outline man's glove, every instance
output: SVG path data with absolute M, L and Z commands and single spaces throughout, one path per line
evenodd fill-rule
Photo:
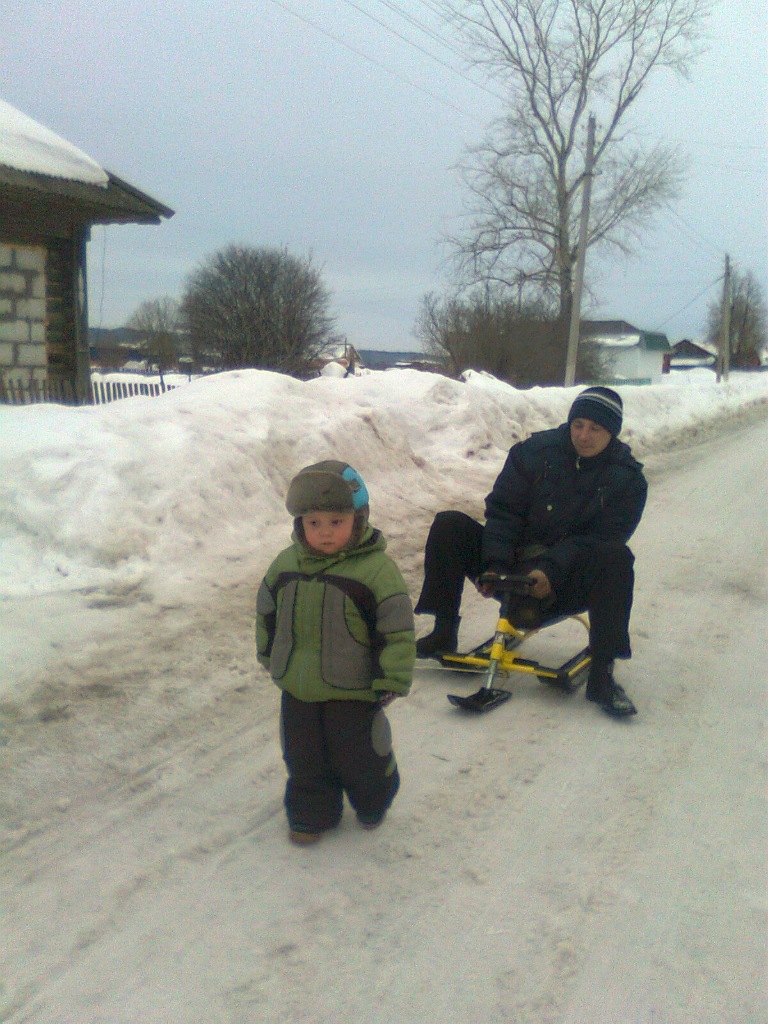
M 501 573 L 494 571 L 486 571 L 481 574 L 475 582 L 476 589 L 484 598 L 492 597 L 495 592 L 497 584 L 501 577 Z
M 531 596 L 538 600 L 543 600 L 552 595 L 553 593 L 552 587 L 549 579 L 543 571 L 539 569 L 533 569 L 528 574 L 528 578 L 534 581 L 531 590 Z

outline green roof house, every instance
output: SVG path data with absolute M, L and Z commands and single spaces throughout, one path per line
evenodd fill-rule
M 664 356 L 672 350 L 667 337 L 664 333 L 639 329 L 624 321 L 582 320 L 580 328 L 580 344 L 594 344 L 599 348 L 602 359 L 606 365 L 608 379 L 603 383 L 634 383 L 641 384 L 660 383 L 664 369 Z

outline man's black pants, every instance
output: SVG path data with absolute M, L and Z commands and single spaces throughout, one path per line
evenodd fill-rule
M 619 543 L 602 543 L 585 550 L 577 560 L 564 584 L 555 595 L 555 603 L 546 607 L 546 617 L 553 617 L 587 611 L 590 619 L 590 648 L 594 662 L 631 657 L 629 624 L 634 588 L 634 556 L 626 545 Z M 445 511 L 437 514 L 430 529 L 425 549 L 424 582 L 415 613 L 439 615 L 449 618 L 458 617 L 465 578 L 476 580 L 481 571 L 482 525 L 461 511 Z M 514 571 L 526 573 L 536 566 L 534 561 L 509 567 Z

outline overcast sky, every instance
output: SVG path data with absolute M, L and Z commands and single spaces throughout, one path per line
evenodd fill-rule
M 414 349 L 412 329 L 423 294 L 447 287 L 440 237 L 456 225 L 463 194 L 455 166 L 503 107 L 481 78 L 473 85 L 457 57 L 402 16 L 412 16 L 438 30 L 431 3 L 412 0 L 196 0 L 40 0 L 2 15 L 0 97 L 74 144 L 109 170 L 173 208 L 176 216 L 160 225 L 95 227 L 89 249 L 90 325 L 120 327 L 143 300 L 169 294 L 180 298 L 187 275 L 206 257 L 231 242 L 286 247 L 297 256 L 311 255 L 330 290 L 339 332 L 358 348 Z M 665 330 L 671 341 L 703 335 L 707 305 L 718 297 L 725 253 L 740 271 L 753 271 L 768 297 L 768 18 L 766 0 L 721 0 L 711 20 L 709 48 L 688 82 L 661 71 L 637 105 L 631 122 L 650 140 L 677 141 L 690 164 L 682 198 L 648 233 L 645 251 L 632 261 L 588 261 L 588 276 L 599 301 L 584 315 L 630 321 L 640 328 Z

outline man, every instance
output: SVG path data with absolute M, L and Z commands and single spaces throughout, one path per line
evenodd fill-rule
M 628 446 L 618 440 L 623 418 L 623 402 L 617 392 L 605 387 L 589 387 L 575 398 L 566 423 L 554 429 L 538 432 L 511 447 L 505 464 L 485 502 L 485 527 L 460 511 L 441 512 L 435 517 L 426 543 L 424 584 L 415 611 L 435 615 L 434 631 L 417 642 L 417 656 L 424 658 L 457 650 L 460 605 L 465 577 L 476 582 L 481 574 L 523 573 L 533 579 L 532 594 L 540 615 L 547 618 L 587 610 L 590 618 L 590 648 L 592 660 L 585 696 L 611 715 L 619 717 L 636 714 L 635 706 L 613 676 L 613 660 L 631 658 L 629 623 L 634 587 L 634 556 L 626 545 L 643 515 L 648 485 Z M 477 585 L 484 597 L 493 594 L 493 584 Z

